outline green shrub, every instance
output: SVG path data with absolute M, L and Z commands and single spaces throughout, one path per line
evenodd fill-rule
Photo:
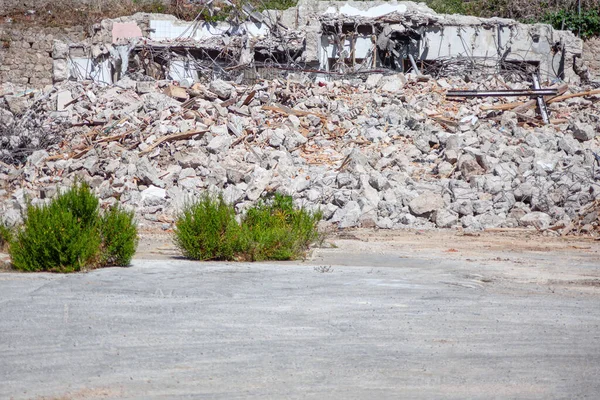
M 238 248 L 240 227 L 235 218 L 235 209 L 226 203 L 221 196 L 215 198 L 205 193 L 198 202 L 188 205 L 177 220 L 175 230 L 175 243 L 181 250 L 185 257 L 197 260 L 232 260 Z
M 91 191 L 89 185 L 82 183 L 75 183 L 70 189 L 63 193 L 58 195 L 52 202 L 52 205 L 61 210 L 67 210 L 81 223 L 83 227 L 89 227 L 96 226 L 99 222 L 99 215 L 98 213 L 99 201 Z
M 246 258 L 253 261 L 264 260 L 286 260 L 300 258 L 314 241 L 318 239 L 317 223 L 322 217 L 321 213 L 310 213 L 303 209 L 294 209 L 292 197 L 275 194 L 274 198 L 269 201 L 262 201 L 257 205 L 249 210 L 242 224 L 243 234 L 246 249 Z
M 101 216 L 100 232 L 102 241 L 101 266 L 124 265 L 129 264 L 135 252 L 138 242 L 137 227 L 134 221 L 134 213 L 125 211 L 117 206 L 113 206 Z
M 303 209 L 296 209 L 290 196 L 276 194 L 272 199 L 260 202 L 249 210 L 240 225 L 236 220 L 233 206 L 226 204 L 222 197 L 212 197 L 205 195 L 197 202 L 186 207 L 177 220 L 174 241 L 185 257 L 198 260 L 286 260 L 299 258 L 303 256 L 311 243 L 318 239 L 319 234 L 316 226 L 321 217 L 321 213 L 310 213 Z
M 5 251 L 7 250 L 9 246 L 8 246 L 13 237 L 13 233 L 12 229 L 7 226 L 3 224 L 0 224 L 0 250 Z
M 75 272 L 87 267 L 92 268 L 110 265 L 126 265 L 131 259 L 137 244 L 137 229 L 133 221 L 133 214 L 124 212 L 116 207 L 102 215 L 99 213 L 98 200 L 86 184 L 76 184 L 64 193 L 60 194 L 47 205 L 34 206 L 30 204 L 27 207 L 23 224 L 10 239 L 9 250 L 14 268 L 24 271 Z
M 9 251 L 13 265 L 17 270 L 28 271 L 70 272 L 78 271 L 87 264 L 93 263 L 98 251 L 100 239 L 95 225 L 87 226 L 68 209 L 59 207 L 57 203 L 52 203 L 47 206 L 28 206 L 24 220 L 24 227 L 18 231 L 9 247 Z

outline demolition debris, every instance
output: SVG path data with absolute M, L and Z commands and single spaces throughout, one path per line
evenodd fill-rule
M 170 227 L 180 207 L 204 191 L 223 194 L 241 213 L 262 196 L 278 191 L 292 195 L 299 206 L 323 210 L 325 219 L 341 228 L 358 226 L 396 229 L 406 227 L 461 227 L 467 229 L 530 227 L 556 234 L 560 232 L 598 234 L 599 224 L 600 173 L 598 128 L 600 121 L 600 91 L 571 86 L 551 87 L 563 95 L 546 97 L 552 122 L 546 125 L 536 114 L 536 100 L 505 103 L 493 97 L 452 100 L 446 96 L 449 86 L 478 91 L 492 83 L 483 84 L 398 73 L 386 75 L 380 74 L 326 83 L 312 82 L 295 73 L 287 79 L 264 80 L 248 86 L 218 80 L 185 88 L 166 81 L 122 79 L 111 87 L 90 82 L 62 82 L 45 90 L 4 94 L 5 108 L 0 108 L 2 119 L 2 213 L 5 223 L 18 223 L 28 198 L 42 203 L 79 178 L 89 182 L 106 207 L 118 201 L 136 212 L 142 224 Z M 513 90 L 528 90 L 517 83 Z M 3 92 L 11 92 L 10 85 L 4 85 Z
M 600 90 L 578 78 L 572 68 L 581 52 L 581 42 L 570 33 L 553 30 L 545 25 L 524 25 L 508 20 L 437 15 L 426 7 L 412 3 L 358 4 L 320 2 L 304 3 L 289 11 L 257 13 L 248 9 L 243 23 L 184 23 L 171 16 L 143 14 L 100 22 L 86 43 L 54 43 L 54 85 L 39 90 L 7 84 L 0 85 L 0 211 L 5 224 L 18 224 L 28 201 L 43 203 L 78 179 L 88 182 L 106 207 L 118 202 L 136 213 L 141 224 L 169 229 L 182 206 L 203 192 L 220 193 L 242 213 L 260 198 L 276 191 L 292 195 L 298 206 L 322 210 L 325 221 L 341 228 L 362 226 L 395 229 L 408 227 L 481 229 L 526 227 L 552 234 L 600 234 Z

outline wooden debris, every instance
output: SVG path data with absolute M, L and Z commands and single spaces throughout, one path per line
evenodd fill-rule
M 264 110 L 277 112 L 287 116 L 290 115 L 301 116 L 314 115 L 322 119 L 326 120 L 327 118 L 325 115 L 313 112 L 306 111 L 293 109 L 276 103 L 274 106 L 270 106 L 266 105 L 261 108 Z
M 209 130 L 204 130 L 202 131 L 191 131 L 162 137 L 143 151 L 140 152 L 141 155 L 149 153 L 161 144 L 167 142 L 189 139 L 199 134 L 204 135 Z
M 173 85 L 169 85 L 168 87 L 164 89 L 164 94 L 181 101 L 185 101 L 189 99 L 189 97 L 188 93 L 185 88 L 178 86 Z

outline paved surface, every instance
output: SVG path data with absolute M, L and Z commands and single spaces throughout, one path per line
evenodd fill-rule
M 541 255 L 536 255 L 527 266 L 502 259 L 492 264 L 461 260 L 363 253 L 355 254 L 342 248 L 323 252 L 311 262 L 296 264 L 251 264 L 197 263 L 179 260 L 136 260 L 133 267 L 104 269 L 83 274 L 65 275 L 0 273 L 0 399 L 266 399 L 291 399 L 518 398 L 522 399 L 581 398 L 597 399 L 600 391 L 600 263 L 597 257 L 579 258 L 576 266 L 559 264 L 570 260 L 548 257 L 558 271 L 569 268 L 569 279 L 530 280 Z M 543 270 L 551 279 L 553 270 Z

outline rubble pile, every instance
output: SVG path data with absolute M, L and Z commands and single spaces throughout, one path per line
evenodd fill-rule
M 242 85 L 218 80 L 185 88 L 168 81 L 136 81 L 126 78 L 111 86 L 66 81 L 40 91 L 20 92 L 9 86 L 0 87 L 1 174 L 0 211 L 5 223 L 17 224 L 28 201 L 43 202 L 78 179 L 88 182 L 106 207 L 117 202 L 136 211 L 141 225 L 157 225 L 168 230 L 181 207 L 204 191 L 220 193 L 241 212 L 265 195 L 277 191 L 292 195 L 299 206 L 322 210 L 325 220 L 342 228 L 362 226 L 394 229 L 406 227 L 466 228 L 471 229 L 529 227 L 550 232 L 600 234 L 600 189 L 600 90 L 563 86 L 562 95 L 546 101 L 553 121 L 545 126 L 536 116 L 535 102 L 523 97 L 520 102 L 505 104 L 493 97 L 450 100 L 444 95 L 449 88 L 474 89 L 497 87 L 505 82 L 470 83 L 457 78 L 436 79 L 410 74 L 371 74 L 360 79 L 313 83 L 300 76 Z M 513 89 L 528 89 L 527 82 L 509 85 Z

